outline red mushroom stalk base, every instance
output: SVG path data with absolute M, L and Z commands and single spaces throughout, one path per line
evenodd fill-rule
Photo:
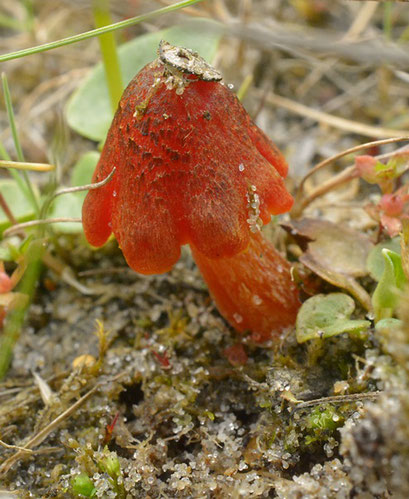
M 189 244 L 222 314 L 239 331 L 249 329 L 261 339 L 267 339 L 273 332 L 294 323 L 298 306 L 298 294 L 290 278 L 289 265 L 260 234 L 260 227 L 270 221 L 270 216 L 287 212 L 294 202 L 283 183 L 288 167 L 281 153 L 270 140 L 252 121 L 234 94 L 220 82 L 222 76 L 194 52 L 161 42 L 158 59 L 143 68 L 130 83 L 122 96 L 93 178 L 94 182 L 104 180 L 116 166 L 116 171 L 109 183 L 88 193 L 83 206 L 83 227 L 87 239 L 93 246 L 102 246 L 113 232 L 130 267 L 143 274 L 154 274 L 169 271 L 179 258 L 181 245 Z
M 262 342 L 269 339 L 285 327 L 293 325 L 300 305 L 296 288 L 290 277 L 290 266 L 287 260 L 280 255 L 271 243 L 264 238 L 258 231 L 251 236 L 249 247 L 244 251 L 232 257 L 213 260 L 205 256 L 192 246 L 194 259 L 200 270 L 219 311 L 225 318 L 237 331 L 242 332 L 248 330 L 252 332 L 252 339 L 257 342 Z

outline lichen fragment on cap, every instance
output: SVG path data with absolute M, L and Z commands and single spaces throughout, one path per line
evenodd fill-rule
M 161 40 L 158 51 L 159 58 L 169 69 L 173 69 L 185 73 L 197 76 L 200 79 L 206 81 L 220 81 L 222 78 L 222 74 L 209 64 L 195 51 L 182 47 L 174 46 L 163 40 Z

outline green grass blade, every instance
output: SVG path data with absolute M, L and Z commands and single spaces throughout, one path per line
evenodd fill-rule
M 383 5 L 384 13 L 383 18 L 383 31 L 386 39 L 389 40 L 391 39 L 392 27 L 392 10 L 393 6 L 391 1 L 386 1 Z
M 2 77 L 3 89 L 5 101 L 9 122 L 17 155 L 17 157 L 20 162 L 24 162 L 24 157 L 20 142 L 18 136 L 18 134 L 15 122 L 14 112 L 11 99 L 7 78 L 5 73 L 2 73 Z
M 0 56 L 0 62 L 3 62 L 54 49 L 98 36 L 131 26 L 146 21 L 150 20 L 155 17 L 178 10 L 191 5 L 198 3 L 203 0 L 183 0 L 171 5 L 122 21 L 103 27 L 88 31 L 78 35 L 76 35 L 52 42 L 6 54 Z
M 20 141 L 18 135 L 10 93 L 7 80 L 5 73 L 2 73 L 3 90 L 7 113 L 17 155 L 17 157 L 20 162 L 24 162 L 24 157 Z M 30 181 L 26 171 L 22 171 L 21 175 L 24 180 L 25 186 L 25 193 L 33 207 L 36 214 L 39 215 L 40 210 L 38 202 Z M 17 177 L 12 174 L 15 178 Z
M 117 106 L 122 94 L 123 86 L 121 72 L 114 33 L 108 33 L 99 37 L 100 48 L 101 50 L 107 83 L 110 96 L 111 106 L 112 111 L 115 112 Z M 93 0 L 93 9 L 95 24 L 97 28 L 112 24 L 112 22 L 109 10 L 109 0 Z

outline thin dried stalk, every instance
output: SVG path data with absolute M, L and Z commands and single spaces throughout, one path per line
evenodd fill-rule
M 50 164 L 40 163 L 35 163 L 16 161 L 0 160 L 0 167 L 9 169 L 9 168 L 21 170 L 35 171 L 42 172 L 46 172 L 55 170 L 55 166 Z
M 47 225 L 53 223 L 71 223 L 69 222 L 81 223 L 83 219 L 79 218 L 61 217 L 55 217 L 57 218 L 42 219 L 34 220 L 14 225 L 3 232 L 3 237 L 7 237 L 20 231 L 31 227 L 42 225 Z
M 17 461 L 33 447 L 39 445 L 47 438 L 49 434 L 57 428 L 61 422 L 68 418 L 73 413 L 87 400 L 91 397 L 100 386 L 98 383 L 83 396 L 71 406 L 40 431 L 21 448 L 14 454 L 4 461 L 0 467 L 0 476 L 8 472 L 15 462 Z
M 329 164 L 345 156 L 356 152 L 362 150 L 377 146 L 409 140 L 409 137 L 400 137 L 396 138 L 384 139 L 358 145 L 340 152 L 322 161 L 316 165 L 305 175 L 300 184 L 296 195 L 294 205 L 290 215 L 294 218 L 298 218 L 309 204 L 317 198 L 324 194 L 357 177 L 358 174 L 354 165 L 347 168 L 324 183 L 316 187 L 307 197 L 303 198 L 304 188 L 306 180 L 315 173 Z M 379 160 L 392 155 L 398 154 L 406 150 L 406 146 L 392 153 L 376 156 Z
M 5 448 L 7 449 L 20 451 L 26 453 L 30 453 L 34 452 L 30 449 L 25 449 L 24 447 L 20 447 L 15 445 L 8 444 L 5 442 L 1 440 L 0 441 L 0 446 Z
M 284 97 L 271 93 L 267 97 L 267 102 L 274 106 L 278 106 L 305 117 L 348 132 L 370 137 L 375 137 L 400 138 L 409 136 L 409 130 L 397 130 L 386 128 L 373 126 L 361 123 L 336 116 L 308 107 L 300 103 Z
M 381 395 L 382 391 L 375 391 L 377 392 L 364 393 L 350 394 L 344 395 L 330 396 L 298 403 L 291 411 L 293 413 L 299 410 L 310 407 L 327 403 L 338 404 L 342 403 L 357 402 L 367 400 L 375 400 Z
M 99 182 L 87 184 L 79 186 L 71 187 L 62 189 L 54 193 L 53 198 L 52 196 L 51 201 L 57 197 L 61 195 L 69 193 L 73 193 L 97 189 L 103 186 L 109 182 L 112 178 L 116 170 L 115 166 L 110 173 L 106 178 Z

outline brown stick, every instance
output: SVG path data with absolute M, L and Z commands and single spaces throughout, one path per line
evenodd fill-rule
M 319 170 L 336 160 L 344 156 L 358 151 L 376 146 L 397 142 L 405 140 L 409 140 L 409 137 L 399 137 L 397 138 L 383 139 L 378 141 L 374 141 L 359 145 L 345 150 L 322 161 L 315 166 L 305 175 L 300 184 L 296 194 L 293 208 L 291 211 L 292 218 L 298 218 L 309 204 L 318 197 L 347 182 L 358 176 L 355 166 L 351 166 L 346 169 L 328 181 L 315 188 L 307 197 L 303 199 L 304 187 L 306 180 Z M 392 155 L 408 150 L 406 146 L 392 153 L 376 156 L 375 158 L 379 160 L 389 157 Z

